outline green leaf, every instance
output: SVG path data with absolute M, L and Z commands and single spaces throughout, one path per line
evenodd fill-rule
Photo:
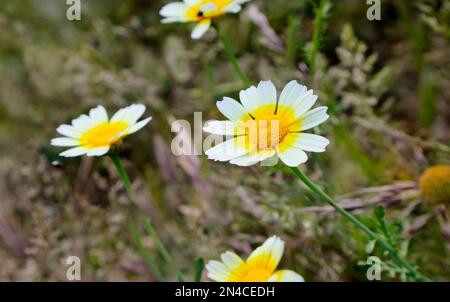
M 203 270 L 205 266 L 205 263 L 203 258 L 202 257 L 198 257 L 195 261 L 195 279 L 194 277 L 195 282 L 201 282 L 201 278 Z

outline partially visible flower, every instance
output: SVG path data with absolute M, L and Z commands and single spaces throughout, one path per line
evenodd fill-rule
M 245 262 L 239 256 L 232 252 L 228 251 L 221 255 L 222 262 L 213 260 L 208 262 L 206 266 L 208 273 L 208 277 L 217 282 L 304 282 L 303 277 L 293 271 L 287 270 L 275 270 L 280 261 L 284 250 L 284 243 L 278 236 L 272 236 L 265 241 L 262 245 L 253 251 Z
M 421 176 L 419 182 L 419 186 L 421 194 L 425 200 L 431 203 L 450 203 L 450 165 L 438 165 L 428 168 Z
M 198 22 L 191 35 L 192 39 L 199 39 L 208 30 L 211 25 L 212 19 L 219 17 L 227 13 L 238 13 L 241 9 L 241 5 L 251 0 L 185 0 L 182 2 L 169 3 L 160 9 L 160 15 L 164 17 L 162 21 L 163 23 L 184 22 Z
M 73 147 L 61 153 L 60 156 L 68 157 L 72 157 L 84 155 L 91 156 L 101 156 L 107 153 L 113 145 L 118 143 L 125 137 L 143 128 L 151 119 L 150 117 L 138 122 L 138 119 L 142 116 L 145 111 L 145 106 L 140 104 L 135 104 L 119 110 L 109 121 L 107 113 L 104 107 L 100 105 L 90 110 L 89 115 L 84 114 L 72 121 L 71 125 L 61 125 L 55 130 L 65 137 L 52 138 L 51 144 L 55 146 L 64 147 Z
M 317 100 L 317 96 L 310 90 L 294 81 L 289 82 L 284 88 L 278 100 L 275 85 L 270 81 L 261 81 L 257 87 L 253 86 L 240 92 L 240 103 L 233 99 L 226 97 L 221 101 L 216 102 L 220 112 L 227 117 L 230 121 L 211 121 L 204 127 L 204 131 L 212 134 L 234 136 L 233 138 L 215 146 L 206 151 L 208 158 L 217 161 L 226 161 L 241 166 L 249 166 L 277 156 L 288 166 L 295 167 L 307 161 L 307 154 L 303 151 L 318 152 L 323 152 L 329 143 L 328 139 L 318 135 L 302 132 L 316 126 L 328 119 L 327 108 L 323 106 L 310 110 Z

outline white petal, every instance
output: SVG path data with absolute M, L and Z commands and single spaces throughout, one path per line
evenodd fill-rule
M 184 0 L 184 3 L 188 6 L 192 6 L 197 4 L 203 0 Z
M 91 109 L 89 113 L 89 116 L 93 122 L 97 124 L 100 123 L 106 122 L 108 121 L 108 117 L 107 113 L 105 109 L 102 105 L 100 105 L 95 108 Z
M 257 109 L 261 104 L 259 102 L 259 97 L 257 88 L 255 86 L 251 86 L 251 87 L 245 90 L 240 91 L 240 100 L 246 110 L 250 113 Z
M 230 272 L 226 265 L 218 261 L 211 260 L 213 261 L 209 261 L 206 265 L 206 268 L 208 273 L 208 277 L 213 280 L 219 282 L 224 282 L 228 281 L 230 274 Z
M 306 86 L 301 85 L 297 83 L 298 82 L 294 80 L 290 82 L 283 88 L 283 89 L 280 95 L 279 102 L 279 104 L 288 107 L 294 107 L 298 105 L 297 102 L 300 98 L 301 96 L 305 94 L 307 90 Z
M 233 164 L 240 166 L 250 166 L 269 158 L 273 156 L 276 152 L 275 151 L 271 151 L 269 152 L 265 152 L 261 154 L 254 154 L 250 155 L 248 154 L 234 159 L 229 162 Z
M 197 24 L 191 34 L 191 38 L 193 39 L 197 39 L 201 38 L 204 34 L 210 27 L 211 23 L 211 19 L 204 19 Z
M 59 138 L 55 138 L 51 140 L 51 145 L 55 146 L 64 147 L 71 147 L 80 145 L 78 141 L 72 138 L 60 137 Z
M 89 149 L 86 155 L 89 156 L 101 156 L 107 153 L 109 153 L 108 152 L 110 148 L 109 146 L 104 146 L 106 147 L 100 147 Z
M 81 132 L 74 127 L 69 125 L 61 125 L 55 130 L 59 133 L 63 135 L 68 137 L 75 138 L 79 137 L 81 134 Z
M 216 104 L 220 112 L 231 121 L 238 121 L 240 120 L 248 114 L 242 105 L 235 100 L 231 98 L 227 97 L 224 97 L 222 101 L 218 101 Z
M 295 272 L 290 270 L 278 270 L 280 271 L 276 271 L 269 279 L 268 282 L 304 282 L 304 278 L 302 276 Z
M 150 117 L 145 119 L 141 121 L 140 121 L 127 129 L 126 132 L 127 134 L 131 134 L 136 132 L 143 128 L 145 126 L 151 121 L 152 117 Z
M 161 22 L 161 23 L 166 24 L 170 23 L 185 22 L 190 21 L 183 16 L 178 16 L 174 17 L 167 17 L 162 19 Z
M 88 130 L 97 124 L 88 116 L 84 114 L 75 119 L 71 121 L 74 128 L 80 132 L 84 132 L 84 131 Z
M 144 105 L 140 104 L 134 104 L 127 107 L 123 108 L 116 112 L 112 118 L 111 117 L 111 122 L 123 121 L 127 123 L 131 126 L 135 124 L 138 119 L 143 115 L 146 109 Z
M 298 136 L 293 146 L 300 149 L 305 151 L 316 152 L 324 152 L 326 147 L 330 142 L 328 139 L 322 136 L 308 133 L 302 133 L 298 134 L 293 134 Z
M 224 12 L 233 13 L 239 13 L 237 12 L 241 11 L 242 7 L 238 4 L 231 4 L 229 5 L 223 9 Z
M 274 271 L 281 259 L 284 251 L 284 242 L 280 238 L 276 236 L 272 236 L 265 241 L 262 245 L 253 251 L 247 260 L 247 264 L 253 266 L 260 268 L 265 268 Z
M 294 115 L 298 118 L 302 117 L 308 110 L 310 110 L 315 103 L 318 97 L 317 95 L 314 95 L 312 90 L 310 90 L 300 96 L 299 97 L 294 105 L 295 106 Z
M 160 13 L 161 16 L 166 17 L 172 17 L 183 16 L 185 13 L 187 9 L 187 5 L 181 2 L 176 2 L 178 3 L 170 3 L 162 7 L 159 13 Z
M 83 147 L 74 147 L 76 148 L 72 148 L 61 153 L 58 155 L 65 157 L 74 157 L 86 154 L 88 151 L 89 150 Z
M 318 107 L 308 112 L 304 115 L 302 116 L 301 121 L 301 129 L 302 131 L 307 130 L 316 126 L 322 123 L 328 119 L 329 115 L 326 113 L 328 108 L 324 106 L 320 107 Z
M 228 161 L 237 157 L 244 155 L 247 151 L 242 147 L 245 137 L 239 137 L 230 139 L 211 148 L 204 153 L 209 157 L 207 158 L 217 161 Z
M 221 255 L 221 259 L 224 264 L 228 267 L 231 272 L 240 266 L 245 265 L 244 261 L 237 255 L 235 253 L 228 251 Z
M 287 165 L 291 167 L 295 167 L 307 161 L 307 156 L 305 152 L 301 150 L 294 147 L 291 147 L 281 152 L 278 149 L 278 155 L 283 162 Z
M 277 94 L 275 85 L 269 80 L 270 81 L 262 81 L 258 84 L 257 91 L 258 89 L 258 94 L 259 104 L 262 105 L 267 105 L 271 104 L 276 105 L 277 99 Z
M 208 121 L 202 130 L 206 132 L 217 135 L 237 135 L 240 134 L 236 132 L 236 124 L 230 121 Z

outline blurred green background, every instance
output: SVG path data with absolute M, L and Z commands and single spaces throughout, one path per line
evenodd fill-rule
M 175 265 L 190 280 L 194 279 L 196 258 L 217 259 L 226 249 L 245 255 L 271 235 L 279 235 L 287 242 L 282 267 L 300 272 L 307 281 L 365 281 L 367 267 L 363 265 L 369 255 L 378 255 L 383 261 L 383 280 L 400 280 L 401 276 L 380 249 L 309 193 L 284 166 L 243 168 L 207 160 L 205 156 L 174 156 L 171 152 L 171 123 L 178 119 L 193 120 L 195 110 L 203 113 L 203 119 L 222 119 L 214 103 L 223 96 L 237 97 L 243 87 L 227 59 L 223 48 L 212 28 L 199 42 L 189 39 L 192 24 L 161 24 L 158 11 L 167 1 L 133 0 L 82 0 L 82 21 L 67 21 L 65 1 L 56 0 L 0 1 L 0 281 L 66 280 L 65 258 L 73 254 L 81 258 L 83 281 L 154 281 L 155 277 L 136 248 L 126 221 L 127 208 L 135 215 L 144 250 L 154 256 L 166 280 L 177 280 L 172 267 L 158 255 L 153 238 L 146 235 L 109 158 L 90 158 L 62 159 L 56 155 L 62 150 L 48 145 L 57 126 L 102 103 L 110 113 L 131 103 L 143 103 L 153 120 L 146 128 L 125 140 L 121 153 L 137 194 L 139 205 L 144 208 L 173 257 Z M 317 131 L 331 140 L 326 152 L 315 155 L 302 167 L 310 177 L 376 230 L 384 222 L 387 226 L 387 235 L 409 261 L 418 265 L 423 273 L 435 280 L 450 280 L 448 205 L 428 204 L 420 195 L 415 182 L 428 166 L 450 163 L 450 56 L 449 1 L 382 1 L 381 21 L 368 21 L 366 1 L 346 0 L 332 1 L 333 7 L 323 18 L 323 30 L 318 37 L 318 53 L 314 53 L 314 1 L 256 0 L 248 4 L 240 14 L 225 16 L 218 22 L 231 41 L 240 64 L 253 83 L 270 78 L 280 89 L 294 78 L 319 93 L 318 104 L 329 106 L 330 120 Z M 374 208 L 385 206 L 385 218 L 374 215 Z M 274 32 L 263 26 L 265 17 Z

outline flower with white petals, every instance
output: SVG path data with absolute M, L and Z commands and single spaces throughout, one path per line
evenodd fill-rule
M 143 128 L 151 119 L 151 117 L 145 119 L 138 122 L 138 119 L 145 113 L 145 106 L 140 104 L 135 104 L 119 110 L 110 120 L 104 107 L 100 105 L 90 110 L 88 115 L 84 114 L 72 121 L 71 125 L 62 125 L 57 128 L 57 132 L 64 136 L 52 139 L 51 145 L 61 147 L 73 147 L 59 154 L 61 156 L 68 157 L 72 157 L 84 155 L 91 156 L 101 156 L 107 153 L 114 144 L 118 143 L 125 137 Z
M 208 273 L 208 277 L 213 280 L 219 282 L 304 282 L 303 277 L 291 270 L 275 270 L 281 260 L 284 249 L 284 243 L 278 236 L 272 236 L 265 241 L 262 245 L 253 251 L 246 261 L 242 260 L 239 256 L 232 252 L 228 251 L 221 255 L 221 261 L 209 261 L 206 267 Z
M 204 127 L 204 131 L 212 134 L 232 136 L 234 137 L 206 151 L 208 158 L 217 161 L 226 161 L 241 166 L 249 166 L 265 160 L 270 161 L 278 156 L 286 165 L 294 167 L 306 162 L 307 158 L 305 151 L 314 152 L 323 152 L 330 141 L 322 136 L 303 132 L 316 126 L 328 119 L 327 107 L 323 106 L 311 110 L 317 99 L 312 91 L 294 81 L 289 82 L 284 88 L 279 98 L 274 84 L 270 81 L 261 81 L 257 87 L 253 86 L 240 92 L 240 103 L 233 99 L 226 97 L 217 103 L 218 110 L 230 121 L 211 121 Z
M 241 9 L 241 5 L 251 0 L 185 0 L 182 2 L 169 3 L 160 9 L 160 15 L 164 17 L 162 21 L 163 23 L 184 22 L 198 22 L 191 35 L 192 39 L 199 39 L 208 30 L 211 25 L 212 19 L 219 17 L 227 13 L 238 13 Z

